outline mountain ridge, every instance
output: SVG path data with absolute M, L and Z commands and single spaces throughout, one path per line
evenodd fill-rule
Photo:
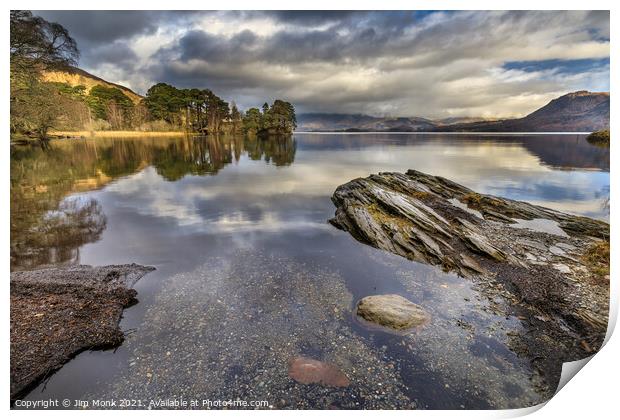
M 552 132 L 556 131 L 579 132 L 591 132 L 609 127 L 610 111 L 610 92 L 591 92 L 583 90 L 566 94 L 552 100 L 546 105 L 521 118 L 513 119 L 508 119 L 492 122 L 477 122 L 450 126 L 449 131 L 497 131 L 516 132 L 529 131 Z
M 521 118 L 488 120 L 469 117 L 457 117 L 434 120 L 420 117 L 377 117 L 361 114 L 302 113 L 298 115 L 298 131 L 375 131 L 379 132 L 400 131 L 409 132 L 424 131 L 447 132 L 470 131 L 493 132 L 589 132 L 609 128 L 610 108 L 610 92 L 591 92 L 582 90 L 568 93 L 552 100 L 544 106 Z

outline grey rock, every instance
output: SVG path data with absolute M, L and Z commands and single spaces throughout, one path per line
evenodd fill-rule
M 576 249 L 576 247 L 572 245 L 560 242 L 559 242 L 554 245 L 566 251 L 571 251 Z
M 564 274 L 567 274 L 571 273 L 571 269 L 565 264 L 559 263 L 555 263 L 557 264 L 553 264 L 553 267 L 560 272 Z
M 554 255 L 559 256 L 565 256 L 566 254 L 566 252 L 560 248 L 556 246 L 553 246 L 549 247 L 549 252 Z

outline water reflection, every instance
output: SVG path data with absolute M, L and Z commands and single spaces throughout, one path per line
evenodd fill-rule
M 108 190 L 137 214 L 174 218 L 180 226 L 193 228 L 203 232 L 223 232 L 274 231 L 280 229 L 326 228 L 324 221 L 331 209 L 328 198 L 337 185 L 358 177 L 381 171 L 403 171 L 412 168 L 453 179 L 481 192 L 529 201 L 561 210 L 604 219 L 608 218 L 609 186 L 609 151 L 590 145 L 582 135 L 479 135 L 413 134 L 299 134 L 294 137 L 275 138 L 211 137 L 107 139 L 52 142 L 46 147 L 11 146 L 11 262 L 13 269 L 77 261 L 77 248 L 98 239 L 106 224 L 101 208 L 94 206 L 103 221 L 88 235 L 83 234 L 83 229 L 65 230 L 62 243 L 53 240 L 60 227 L 50 227 L 49 212 L 61 211 L 63 198 L 71 194 L 96 190 L 109 185 Z M 285 173 L 251 165 L 244 161 L 265 163 L 278 167 L 290 167 Z M 212 180 L 200 177 L 217 174 L 231 163 L 236 163 L 236 170 Z M 128 182 L 113 182 L 130 176 Z M 73 223 L 75 218 L 66 218 L 65 223 Z
M 64 264 L 79 264 L 79 247 L 87 243 L 97 241 L 106 227 L 107 221 L 100 204 L 95 199 L 78 196 L 61 201 L 56 210 L 45 212 L 39 222 L 30 227 L 26 232 L 12 240 L 11 259 L 18 261 L 21 268 L 36 267 L 51 264 L 59 265 Z
M 587 141 L 585 135 L 547 134 L 506 134 L 432 133 L 419 134 L 409 133 L 405 135 L 385 133 L 343 134 L 328 134 L 306 133 L 303 136 L 303 148 L 316 150 L 333 149 L 359 149 L 369 147 L 378 143 L 396 146 L 405 146 L 415 144 L 419 146 L 427 145 L 479 149 L 488 151 L 493 148 L 512 148 L 522 150 L 537 158 L 540 163 L 551 168 L 564 170 L 581 169 L 597 169 L 609 172 L 610 164 L 609 149 L 595 147 Z
M 383 379 L 405 385 L 401 393 L 426 408 L 458 408 L 515 407 L 541 400 L 527 360 L 516 357 L 507 341 L 507 332 L 521 329 L 519 319 L 492 312 L 501 298 L 490 300 L 466 280 L 362 245 L 326 223 L 335 211 L 329 197 L 338 185 L 373 172 L 418 170 L 450 178 L 480 192 L 535 202 L 549 207 L 604 219 L 608 218 L 609 157 L 580 136 L 514 136 L 358 134 L 300 134 L 284 139 L 230 138 L 181 138 L 105 139 L 51 142 L 47 150 L 20 146 L 11 147 L 11 269 L 63 263 L 102 265 L 134 262 L 154 266 L 158 269 L 136 285 L 141 303 L 124 312 L 122 330 L 135 329 L 117 353 L 83 353 L 31 394 L 30 398 L 64 398 L 149 396 L 173 392 L 206 395 L 206 388 L 267 391 L 291 394 L 282 355 L 324 354 L 351 359 L 361 373 L 380 365 L 396 376 Z M 404 340 L 367 332 L 349 323 L 350 316 L 323 318 L 337 307 L 340 314 L 361 297 L 379 293 L 398 293 L 428 308 L 435 323 L 421 334 Z M 156 374 L 156 382 L 141 381 L 142 368 Z M 272 308 L 284 308 L 297 317 L 294 323 Z M 254 346 L 250 333 L 272 341 Z M 188 360 L 205 363 L 186 374 Z M 364 386 L 373 387 L 379 376 L 369 376 Z M 248 399 L 272 398 L 265 395 L 247 395 Z M 254 386 L 265 380 L 272 388 Z M 229 315 L 218 319 L 218 309 Z M 322 331 L 340 331 L 336 337 Z
M 152 166 L 157 174 L 167 181 L 177 181 L 188 175 L 214 175 L 231 162 L 238 162 L 245 154 L 252 160 L 263 160 L 276 166 L 290 165 L 295 157 L 296 146 L 292 136 L 263 138 L 213 137 L 192 137 L 169 139 L 107 139 L 49 142 L 41 146 L 13 145 L 11 151 L 11 269 L 22 269 L 51 264 L 79 263 L 78 248 L 87 243 L 97 241 L 106 225 L 106 219 L 99 204 L 92 198 L 62 201 L 69 194 L 97 190 L 117 179 L 135 173 Z

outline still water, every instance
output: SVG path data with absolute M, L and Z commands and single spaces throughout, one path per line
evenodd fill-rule
M 135 284 L 140 303 L 126 310 L 120 327 L 128 333 L 125 343 L 114 351 L 83 352 L 31 393 L 27 398 L 135 398 L 147 404 L 154 398 L 177 398 L 266 400 L 275 408 L 512 408 L 537 404 L 548 398 L 557 384 L 547 383 L 514 350 L 513 335 L 523 333 L 519 320 L 506 314 L 507 302 L 485 293 L 468 280 L 362 245 L 326 222 L 335 212 L 329 197 L 339 184 L 377 172 L 413 169 L 446 177 L 477 191 L 535 203 L 563 211 L 607 220 L 609 212 L 609 151 L 587 143 L 582 135 L 360 134 L 299 134 L 289 138 L 263 140 L 236 138 L 150 138 L 53 141 L 48 147 L 11 146 L 11 265 L 13 270 L 68 264 L 106 265 L 133 262 L 158 268 Z M 383 293 L 398 293 L 429 310 L 433 322 L 411 335 L 395 335 L 369 329 L 357 322 L 351 312 L 360 297 Z M 352 382 L 347 389 L 298 384 L 287 376 L 288 360 L 301 355 L 330 362 L 341 368 Z

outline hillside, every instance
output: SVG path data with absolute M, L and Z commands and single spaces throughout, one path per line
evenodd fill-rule
M 598 92 L 578 91 L 561 96 L 551 101 L 550 103 L 522 118 L 504 120 L 492 122 L 478 122 L 463 124 L 458 124 L 447 127 L 445 131 L 479 131 L 502 132 L 564 132 L 591 132 L 609 127 L 610 115 L 610 95 L 606 92 Z
M 86 93 L 89 93 L 91 88 L 97 85 L 102 85 L 106 87 L 112 87 L 120 89 L 135 104 L 137 104 L 144 98 L 130 89 L 124 86 L 106 81 L 83 70 L 75 67 L 70 67 L 65 71 L 50 71 L 41 73 L 43 81 L 65 83 L 73 87 L 80 85 L 86 86 Z
M 449 118 L 434 120 L 418 117 L 403 118 L 377 117 L 359 114 L 333 114 L 319 113 L 299 114 L 298 119 L 298 131 L 401 131 L 405 132 L 428 131 L 446 132 L 461 131 L 504 132 L 588 132 L 608 128 L 610 115 L 610 95 L 606 92 L 597 92 L 579 91 L 564 95 L 551 101 L 550 103 L 522 118 L 499 120 L 487 120 L 471 118 Z

